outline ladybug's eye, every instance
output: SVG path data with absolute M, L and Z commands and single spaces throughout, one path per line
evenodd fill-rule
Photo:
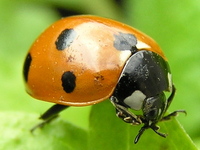
M 147 99 L 146 103 L 144 103 L 144 107 L 143 110 L 144 116 L 146 119 L 147 120 L 151 120 L 152 121 L 156 120 L 156 119 L 158 116 L 157 111 L 158 113 L 156 106 L 154 105 L 155 99 L 152 98 L 154 97 Z
M 157 115 L 157 110 L 155 109 L 151 110 L 150 110 L 148 114 L 148 117 L 152 119 L 151 120 L 155 118 Z

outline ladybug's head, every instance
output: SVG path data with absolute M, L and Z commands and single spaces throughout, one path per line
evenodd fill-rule
M 172 100 L 175 94 L 175 88 L 173 84 L 172 88 L 172 92 L 169 98 L 166 101 L 166 97 L 164 93 L 164 92 L 156 96 L 147 98 L 144 101 L 142 110 L 143 112 L 143 116 L 140 118 L 144 125 L 140 130 L 138 134 L 135 139 L 134 143 L 137 143 L 140 137 L 146 129 L 150 128 L 159 135 L 163 137 L 166 137 L 166 134 L 158 132 L 159 128 L 156 124 L 160 121 L 164 119 L 163 116 L 164 115 Z
M 166 105 L 166 98 L 163 92 L 162 93 L 153 97 L 147 98 L 144 100 L 143 105 L 142 111 L 143 109 L 143 115 L 144 119 L 143 119 L 145 124 L 150 127 L 155 124 L 160 120 L 163 115 Z

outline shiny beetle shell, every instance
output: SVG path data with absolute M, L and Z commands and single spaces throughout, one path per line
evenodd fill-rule
M 60 104 L 74 106 L 81 106 L 94 104 L 103 101 L 111 96 L 116 86 L 124 66 L 127 60 L 135 50 L 146 50 L 155 52 L 166 59 L 163 53 L 157 44 L 149 37 L 135 29 L 124 24 L 112 20 L 94 16 L 76 16 L 64 18 L 51 25 L 47 30 L 42 33 L 32 46 L 28 52 L 24 66 L 24 77 L 26 85 L 26 91 L 32 96 L 37 99 L 43 100 Z

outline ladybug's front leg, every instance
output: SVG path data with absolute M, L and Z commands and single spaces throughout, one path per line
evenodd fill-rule
M 128 108 L 125 108 L 127 107 L 121 105 L 116 102 L 118 101 L 113 95 L 110 99 L 111 102 L 116 109 L 116 113 L 117 117 L 121 118 L 124 122 L 129 123 L 133 125 L 137 125 L 142 123 L 142 120 L 141 122 L 140 117 L 137 116 L 128 110 Z

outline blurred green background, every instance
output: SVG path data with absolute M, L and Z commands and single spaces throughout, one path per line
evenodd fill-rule
M 0 0 L 0 101 L 0 112 L 11 112 L 16 113 L 18 112 L 34 114 L 40 114 L 52 104 L 46 102 L 35 100 L 25 93 L 22 77 L 22 68 L 24 59 L 28 49 L 41 32 L 51 24 L 62 17 L 78 14 L 91 14 L 114 19 L 130 25 L 140 30 L 153 38 L 160 45 L 168 59 L 173 75 L 173 79 L 177 89 L 177 94 L 169 109 L 170 112 L 180 109 L 185 109 L 189 115 L 185 116 L 180 114 L 177 118 L 183 126 L 186 131 L 197 145 L 200 145 L 200 115 L 199 117 L 200 103 L 200 52 L 199 44 L 200 36 L 200 1 L 196 0 L 191 1 L 187 0 L 180 1 L 168 0 L 163 1 L 157 0 L 146 1 L 142 0 L 92 0 L 46 0 L 42 1 L 32 0 L 20 0 L 16 1 Z M 84 128 L 88 128 L 88 114 L 90 107 L 83 107 L 81 108 L 72 108 L 62 113 L 61 117 L 74 123 Z

